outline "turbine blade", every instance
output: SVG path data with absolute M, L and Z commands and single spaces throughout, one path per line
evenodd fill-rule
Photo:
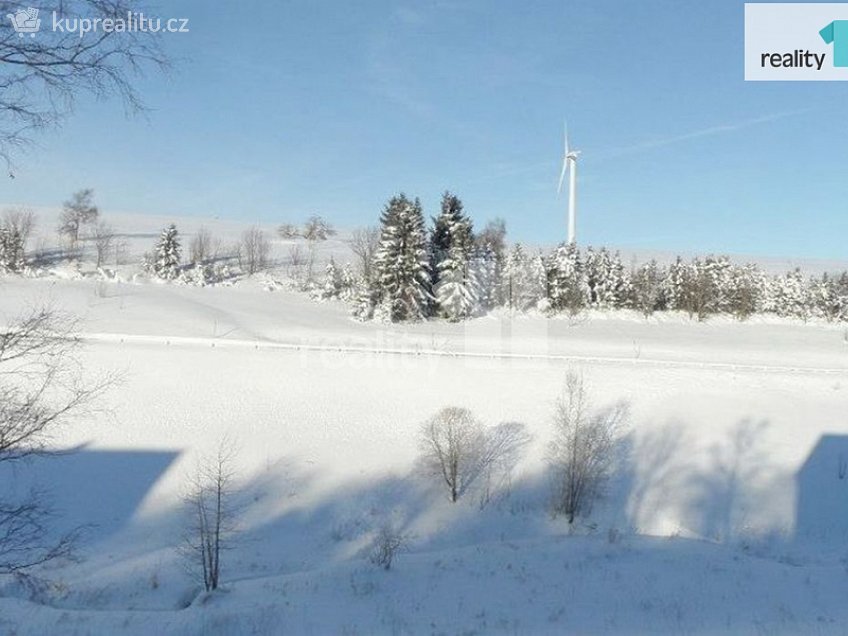
M 568 160 L 564 159 L 557 190 L 558 196 L 561 192 L 563 181 L 568 168 Z
M 569 153 L 569 146 L 568 131 L 567 120 L 564 120 L 564 142 L 565 155 L 566 157 Z

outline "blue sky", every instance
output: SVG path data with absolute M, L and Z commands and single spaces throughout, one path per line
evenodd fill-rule
M 435 214 L 443 189 L 459 193 L 478 225 L 498 215 L 506 220 L 511 239 L 551 244 L 564 238 L 566 197 L 556 198 L 564 117 L 569 119 L 573 144 L 581 150 L 579 242 L 637 248 L 845 259 L 848 233 L 848 126 L 844 112 L 848 86 L 840 82 L 749 83 L 743 82 L 743 2 L 724 0 L 501 2 L 478 0 L 240 2 L 216 3 L 193 1 L 166 3 L 156 15 L 189 17 L 191 33 L 166 35 L 168 51 L 182 60 L 168 77 L 149 75 L 139 85 L 151 112 L 143 117 L 127 117 L 120 102 L 83 99 L 61 129 L 40 136 L 37 147 L 17 158 L 17 179 L 0 181 L 0 201 L 55 206 L 80 187 L 94 187 L 101 209 L 156 214 L 230 217 L 263 222 L 298 221 L 314 211 L 345 227 L 374 224 L 385 200 L 398 191 L 420 196 L 428 213 Z

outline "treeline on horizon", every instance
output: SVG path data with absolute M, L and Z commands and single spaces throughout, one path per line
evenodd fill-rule
M 754 264 L 738 264 L 723 256 L 676 260 L 665 267 L 654 260 L 627 268 L 616 251 L 562 243 L 550 253 L 529 250 L 519 243 L 508 244 L 505 222 L 494 220 L 477 232 L 459 197 L 445 191 L 439 211 L 428 228 L 420 201 L 400 194 L 389 199 L 382 212 L 379 227 L 356 230 L 348 240 L 356 265 L 339 266 L 331 259 L 322 282 L 314 273 L 315 244 L 336 235 L 335 229 L 321 217 L 313 215 L 299 228 L 287 222 L 277 230 L 283 240 L 304 238 L 309 248 L 304 252 L 299 243 L 292 243 L 286 262 L 286 272 L 297 288 L 324 298 L 340 298 L 353 304 L 353 314 L 362 320 L 412 321 L 433 318 L 460 321 L 498 309 L 576 315 L 586 310 L 636 310 L 648 317 L 655 312 L 678 311 L 702 321 L 713 315 L 729 315 L 741 320 L 759 313 L 806 320 L 812 318 L 848 322 L 848 273 L 807 277 L 798 269 L 779 276 L 769 275 Z M 258 225 L 246 229 L 235 245 L 224 246 L 203 227 L 192 235 L 184 262 L 181 237 L 173 224 L 164 228 L 152 251 L 144 255 L 142 269 L 157 279 L 199 285 L 226 283 L 271 269 L 271 241 Z M 78 191 L 64 204 L 57 233 L 66 242 L 60 257 L 79 261 L 89 245 L 98 270 L 110 256 L 118 265 L 125 250 L 94 204 L 92 189 Z M 26 209 L 8 209 L 0 217 L 0 273 L 25 273 L 45 260 L 39 253 L 28 259 L 25 249 L 36 222 L 34 213 Z
M 773 277 L 754 264 L 736 264 L 724 256 L 676 260 L 666 267 L 653 260 L 635 267 L 625 267 L 617 251 L 562 243 L 550 254 L 528 251 L 518 242 L 508 247 L 504 221 L 491 222 L 477 233 L 458 196 L 445 191 L 439 212 L 428 229 L 420 200 L 400 194 L 389 199 L 381 215 L 379 230 L 358 234 L 358 272 L 330 261 L 320 295 L 326 298 L 341 298 L 354 303 L 354 314 L 361 319 L 379 319 L 398 322 L 438 317 L 457 322 L 498 308 L 575 315 L 587 309 L 639 311 L 647 317 L 656 312 L 681 311 L 702 322 L 712 315 L 724 314 L 743 320 L 757 313 L 804 319 L 821 318 L 831 321 L 848 321 L 848 272 L 806 278 L 799 269 Z

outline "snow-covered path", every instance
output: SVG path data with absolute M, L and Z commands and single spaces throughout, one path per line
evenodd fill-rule
M 148 335 L 109 333 L 83 333 L 77 334 L 81 340 L 91 343 L 108 343 L 125 345 L 154 345 L 179 347 L 232 348 L 351 354 L 365 354 L 399 356 L 422 356 L 487 360 L 514 360 L 556 362 L 580 364 L 595 364 L 723 370 L 728 371 L 848 376 L 848 369 L 841 367 L 821 367 L 801 365 L 751 364 L 724 362 L 704 362 L 696 360 L 665 359 L 645 357 L 640 354 L 628 357 L 507 352 L 503 351 L 483 352 L 457 350 L 431 349 L 420 347 L 392 347 L 358 346 L 341 343 L 335 344 L 315 344 L 307 342 L 279 342 L 260 339 L 252 340 L 229 338 L 212 338 L 158 335 L 154 336 Z

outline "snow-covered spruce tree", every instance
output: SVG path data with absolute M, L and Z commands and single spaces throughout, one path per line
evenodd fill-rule
M 800 318 L 806 320 L 810 317 L 813 305 L 808 283 L 799 268 L 783 276 L 779 276 L 775 279 L 774 298 L 775 311 L 779 316 Z
M 840 310 L 838 316 L 835 318 L 841 321 L 848 321 L 848 272 L 843 271 L 833 282 L 836 297 L 837 297 Z
M 23 271 L 25 267 L 24 242 L 21 234 L 15 227 L 0 227 L 0 272 L 5 273 L 19 273 Z
M 715 295 L 712 275 L 702 260 L 696 258 L 690 263 L 683 263 L 679 257 L 669 269 L 669 279 L 667 287 L 674 304 L 673 309 L 687 312 L 691 318 L 695 317 L 700 321 L 705 320 L 712 310 L 714 303 Z
M 663 282 L 667 276 L 654 259 L 638 267 L 632 277 L 632 296 L 634 308 L 641 312 L 646 318 L 654 312 L 663 310 L 665 306 L 665 296 Z
M 180 268 L 180 257 L 181 251 L 178 233 L 175 224 L 171 224 L 162 231 L 161 235 L 156 247 L 152 265 L 153 273 L 158 277 L 165 280 L 173 280 L 178 277 Z
M 477 271 L 469 256 L 459 244 L 453 244 L 439 263 L 439 281 L 436 285 L 434 290 L 440 314 L 450 321 L 455 322 L 462 320 L 471 316 L 479 305 L 479 286 L 477 280 Z
M 526 282 L 524 294 L 520 299 L 522 307 L 526 310 L 527 309 L 539 308 L 541 303 L 546 300 L 547 290 L 547 273 L 544 258 L 540 250 L 536 255 L 529 258 L 527 263 Z
M 587 251 L 585 262 L 585 273 L 589 306 L 600 309 L 617 309 L 629 307 L 632 289 L 630 277 L 623 265 L 619 253 L 611 254 L 607 249 L 602 247 L 597 251 L 590 247 Z
M 733 267 L 726 256 L 717 257 L 708 256 L 704 263 L 704 269 L 709 278 L 707 289 L 709 297 L 705 299 L 706 308 L 709 313 L 724 313 L 729 312 L 732 293 L 733 275 Z
M 586 288 L 583 270 L 583 266 L 578 249 L 574 243 L 567 244 L 563 243 L 556 250 L 549 259 L 548 272 L 548 292 L 550 307 L 553 311 L 566 311 L 572 315 L 576 315 L 585 307 L 587 299 Z
M 349 263 L 345 263 L 341 270 L 341 291 L 339 296 L 342 300 L 351 301 L 357 297 L 358 289 L 360 282 L 359 277 L 355 274 L 353 266 Z M 361 283 L 364 284 L 364 279 Z
M 418 200 L 412 201 L 402 194 L 390 200 L 381 216 L 381 239 L 375 258 L 374 291 L 371 300 L 385 317 L 394 322 L 409 320 L 418 320 L 428 316 L 433 298 L 430 289 L 430 264 L 421 205 Z
M 488 222 L 480 232 L 474 238 L 475 242 L 477 258 L 481 259 L 479 265 L 487 271 L 477 276 L 481 286 L 481 305 L 488 310 L 505 304 L 501 287 L 502 273 L 506 257 L 506 225 L 502 219 L 497 218 Z
M 430 236 L 430 250 L 432 261 L 433 285 L 437 285 L 439 278 L 439 263 L 448 257 L 448 253 L 453 246 L 459 244 L 470 258 L 473 248 L 473 228 L 471 220 L 464 213 L 462 201 L 447 190 L 442 197 L 440 214 L 433 218 L 434 226 Z
M 521 243 L 516 243 L 506 256 L 501 273 L 501 279 L 499 285 L 501 297 L 504 305 L 511 309 L 516 309 L 523 311 L 536 308 L 545 297 L 547 285 L 545 263 L 541 253 L 533 256 L 527 255 Z
M 324 281 L 319 296 L 324 299 L 337 298 L 340 296 L 342 289 L 342 271 L 335 263 L 332 256 L 325 269 Z
M 754 264 L 733 267 L 731 271 L 725 310 L 731 313 L 739 320 L 744 320 L 755 313 L 761 310 L 761 290 L 763 289 L 761 273 Z
M 496 256 L 491 248 L 480 249 L 476 246 L 470 264 L 477 292 L 477 306 L 479 310 L 486 311 L 498 306 L 499 283 L 498 276 L 499 269 Z
M 343 300 L 353 300 L 356 296 L 357 281 L 349 264 L 339 268 L 332 257 L 325 270 L 325 276 L 323 284 L 318 296 L 325 299 L 336 298 Z
M 688 269 L 686 265 L 679 256 L 675 260 L 668 268 L 663 283 L 663 296 L 665 297 L 667 309 L 674 311 L 684 311 L 686 303 L 686 290 L 688 274 Z
M 524 289 L 527 283 L 527 258 L 523 246 L 517 241 L 506 256 L 500 282 L 501 293 L 504 305 L 510 309 L 524 309 L 521 305 L 521 299 L 524 294 Z
M 825 273 L 819 279 L 810 281 L 809 292 L 812 313 L 816 316 L 823 318 L 829 322 L 848 321 L 848 273 L 844 272 L 839 275 L 829 275 Z
M 434 219 L 434 227 L 431 238 L 431 250 L 433 273 L 433 288 L 439 313 L 448 320 L 458 321 L 471 316 L 478 306 L 479 300 L 479 288 L 475 269 L 472 265 L 474 247 L 472 223 L 464 214 L 462 202 L 454 195 L 446 191 L 443 196 L 440 215 Z
M 607 250 L 603 247 L 597 250 L 590 246 L 586 251 L 584 266 L 588 306 L 595 308 L 607 308 L 607 286 L 610 282 L 611 259 Z
M 633 292 L 631 276 L 621 261 L 620 252 L 615 252 L 611 259 L 610 276 L 610 281 L 607 286 L 607 294 L 606 301 L 610 307 L 617 309 L 623 309 L 632 307 L 632 296 Z

